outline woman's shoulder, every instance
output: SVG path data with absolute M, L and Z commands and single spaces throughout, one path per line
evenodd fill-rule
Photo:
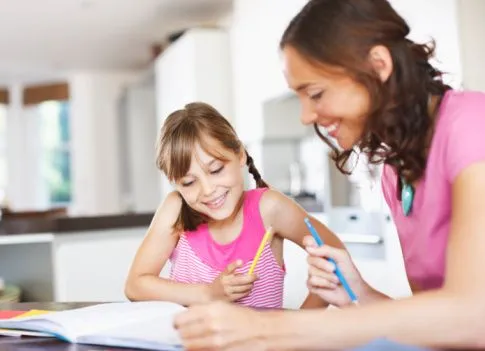
M 449 90 L 444 96 L 439 112 L 439 119 L 452 124 L 464 119 L 472 119 L 478 116 L 483 120 L 485 120 L 485 93 L 476 91 L 466 90 Z
M 439 107 L 436 126 L 433 139 L 436 146 L 440 145 L 446 147 L 449 143 L 467 136 L 468 133 L 473 133 L 478 130 L 483 131 L 485 127 L 485 93 L 473 91 L 449 90 L 445 94 Z
M 458 174 L 462 170 L 467 166 L 475 162 L 485 160 L 485 139 L 482 134 L 485 129 L 485 93 L 470 91 L 457 91 L 453 90 L 446 93 L 441 105 L 434 137 L 433 136 L 432 150 L 429 157 L 437 161 L 444 166 L 442 168 L 451 182 Z
M 469 90 L 451 89 L 445 93 L 445 98 L 458 101 L 460 102 L 465 101 L 472 101 L 485 102 L 485 93 L 480 91 Z

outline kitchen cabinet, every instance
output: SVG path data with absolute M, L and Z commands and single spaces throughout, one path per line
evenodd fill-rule
M 0 276 L 4 277 L 6 283 L 16 285 L 21 288 L 24 301 L 37 301 L 41 302 L 50 301 L 62 302 L 83 301 L 115 301 L 126 300 L 124 293 L 124 285 L 130 265 L 146 231 L 145 227 L 126 228 L 63 233 L 37 233 L 0 236 Z

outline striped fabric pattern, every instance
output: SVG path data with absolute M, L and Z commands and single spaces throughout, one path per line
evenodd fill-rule
M 264 249 L 256 267 L 255 273 L 259 278 L 254 284 L 253 289 L 249 295 L 237 301 L 238 304 L 259 308 L 281 308 L 283 304 L 283 291 L 285 271 L 278 263 L 275 258 L 271 249 L 270 244 L 267 244 Z M 220 275 L 221 271 L 202 261 L 193 250 L 185 234 L 182 234 L 176 248 L 171 257 L 171 267 L 170 278 L 176 281 L 189 284 L 204 283 L 210 283 Z M 239 273 L 246 274 L 251 266 L 252 259 L 243 265 L 237 272 Z

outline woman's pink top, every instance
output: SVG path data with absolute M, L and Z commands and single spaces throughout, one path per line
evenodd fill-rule
M 476 92 L 465 92 L 449 90 L 445 95 L 440 106 L 433 138 L 423 179 L 417 185 L 412 211 L 409 216 L 405 216 L 396 195 L 396 189 L 398 178 L 394 169 L 386 165 L 383 172 L 382 183 L 384 196 L 390 208 L 400 240 L 407 274 L 414 291 L 438 288 L 443 285 L 446 267 L 446 257 L 452 212 L 452 184 L 460 173 L 472 164 L 485 161 L 485 94 Z

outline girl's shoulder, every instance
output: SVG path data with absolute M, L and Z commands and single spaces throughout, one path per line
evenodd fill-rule
M 259 208 L 261 215 L 263 219 L 270 218 L 274 216 L 278 215 L 282 208 L 288 204 L 291 204 L 292 200 L 281 192 L 271 188 L 267 188 L 262 194 L 259 203 Z
M 178 217 L 179 214 L 182 206 L 182 198 L 180 194 L 176 191 L 171 191 L 167 196 L 162 204 L 162 208 L 168 213 L 169 213 Z
M 181 196 L 178 192 L 174 191 L 169 193 L 157 210 L 155 216 L 159 223 L 163 223 L 163 225 L 173 228 L 175 225 L 180 214 L 181 209 L 182 205 L 182 200 Z

